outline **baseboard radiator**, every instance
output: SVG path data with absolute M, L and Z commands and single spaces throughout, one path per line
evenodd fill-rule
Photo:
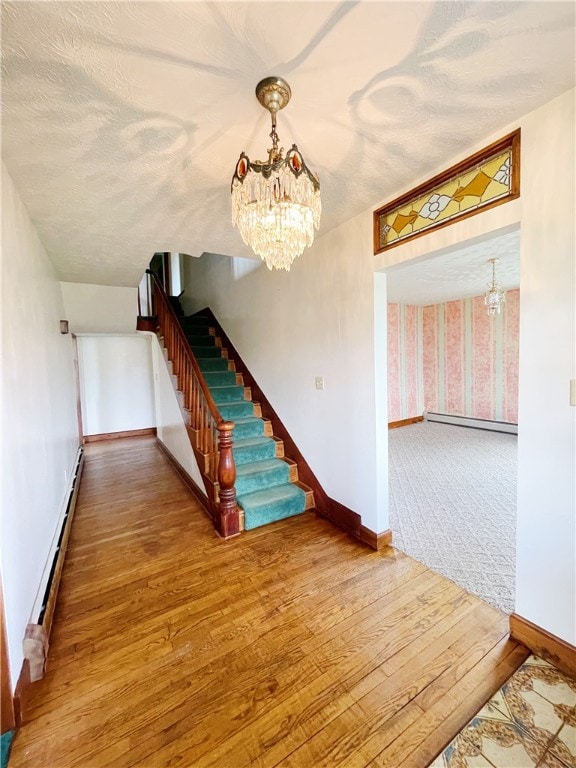
M 425 415 L 425 420 L 429 421 L 473 428 L 514 434 L 518 434 L 518 425 L 514 423 L 492 420 L 488 420 L 455 415 L 427 412 Z
M 79 448 L 76 458 L 64 505 L 62 517 L 52 547 L 46 570 L 47 576 L 41 599 L 37 601 L 30 622 L 27 627 L 23 644 L 24 658 L 28 661 L 30 682 L 35 682 L 43 677 L 48 649 L 49 639 L 60 581 L 78 493 L 84 458 L 83 448 Z

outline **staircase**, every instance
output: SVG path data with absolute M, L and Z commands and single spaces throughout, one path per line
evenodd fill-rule
M 229 359 L 215 328 L 209 318 L 199 316 L 179 317 L 179 321 L 222 418 L 235 422 L 233 452 L 236 467 L 236 500 L 241 513 L 241 528 L 248 530 L 299 514 L 314 506 L 313 492 L 298 481 L 297 464 L 284 456 L 284 446 L 281 440 L 273 436 L 271 422 L 262 418 L 259 404 L 252 402 L 251 388 L 245 387 L 241 375 L 236 373 L 234 361 Z

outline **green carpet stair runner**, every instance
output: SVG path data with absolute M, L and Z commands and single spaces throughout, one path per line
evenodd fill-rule
M 245 399 L 245 388 L 236 383 L 236 373 L 229 370 L 228 360 L 223 357 L 221 348 L 216 345 L 216 337 L 210 334 L 210 321 L 206 318 L 192 316 L 180 318 L 180 322 L 204 376 L 213 398 L 223 418 L 235 422 L 233 450 L 237 473 L 236 484 L 237 503 L 244 510 L 246 530 L 251 529 L 304 512 L 306 504 L 306 493 L 299 487 L 290 481 L 290 465 L 276 455 L 276 440 L 265 435 L 265 423 L 263 419 L 255 415 L 253 402 Z
M 16 731 L 7 731 L 1 735 L 1 763 L 0 761 L 1 768 L 7 768 L 9 759 L 12 741 Z

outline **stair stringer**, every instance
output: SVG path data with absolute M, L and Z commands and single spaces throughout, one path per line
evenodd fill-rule
M 229 353 L 227 345 L 223 343 L 217 327 L 207 317 L 194 315 L 180 319 L 182 328 L 206 383 L 223 418 L 234 423 L 233 449 L 236 465 L 236 494 L 239 511 L 245 511 L 245 528 L 253 528 L 302 513 L 314 507 L 313 491 L 298 478 L 298 464 L 290 456 L 286 456 L 283 439 L 275 435 L 271 421 L 263 416 L 260 402 L 253 398 L 251 389 L 240 372 L 236 371 L 235 356 Z
M 205 309 L 195 315 L 210 318 L 211 334 L 215 336 L 215 343 L 225 351 L 228 360 L 240 381 L 253 401 L 256 415 L 264 419 L 267 426 L 266 434 L 270 434 L 277 443 L 277 457 L 282 459 L 289 465 L 291 482 L 303 490 L 306 496 L 305 512 L 313 509 L 322 513 L 322 508 L 317 505 L 317 491 L 320 487 L 295 444 L 266 397 L 213 314 L 210 309 Z M 302 478 L 313 478 L 314 487 Z
M 244 385 L 250 387 L 252 396 L 259 404 L 262 417 L 270 421 L 274 435 L 283 441 L 286 453 L 297 466 L 299 480 L 296 482 L 307 492 L 307 509 L 313 509 L 335 525 L 363 542 L 372 548 L 379 548 L 374 545 L 372 532 L 362 526 L 361 515 L 328 496 L 278 415 L 275 411 L 210 308 L 205 308 L 195 314 L 208 318 L 220 343 L 227 351 L 228 358 L 234 361 L 234 370 L 241 375 Z
M 189 415 L 183 404 L 183 394 L 178 388 L 177 378 L 174 374 L 172 363 L 169 359 L 161 334 L 154 334 L 157 348 L 154 357 L 154 368 L 159 380 L 155 384 L 156 411 L 172 408 L 169 403 L 160 404 L 159 400 L 162 396 L 162 389 L 163 385 L 161 378 L 164 373 L 171 387 L 174 399 L 174 405 L 180 415 L 182 430 L 181 434 L 175 422 L 175 410 L 170 411 L 170 435 L 165 435 L 162 426 L 157 426 L 157 438 L 161 448 L 210 517 L 214 520 L 216 513 L 217 493 L 211 480 L 203 468 L 205 457 L 197 448 L 190 436 Z M 183 435 L 191 453 L 184 452 L 182 435 Z M 164 365 L 164 371 L 158 369 Z M 160 362 L 155 363 L 158 357 Z

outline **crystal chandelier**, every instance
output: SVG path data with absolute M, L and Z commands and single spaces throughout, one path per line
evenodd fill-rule
M 492 316 L 499 315 L 505 300 L 506 295 L 499 285 L 496 280 L 496 264 L 500 259 L 494 258 L 487 262 L 492 264 L 492 281 L 489 285 L 484 298 L 484 302 L 487 308 L 487 315 Z
M 314 238 L 314 228 L 318 229 L 321 212 L 320 188 L 318 179 L 307 166 L 295 143 L 284 157 L 284 149 L 278 147 L 279 139 L 276 129 L 276 113 L 288 104 L 291 96 L 291 89 L 286 81 L 278 77 L 267 77 L 256 86 L 256 95 L 259 101 L 271 114 L 272 128 L 270 135 L 272 146 L 268 151 L 268 161 L 251 161 L 243 151 L 236 166 L 231 185 L 232 205 L 232 223 L 238 227 L 243 240 L 265 261 L 269 269 L 284 269 L 288 271 L 294 259 L 302 254 L 305 247 L 312 245 Z

